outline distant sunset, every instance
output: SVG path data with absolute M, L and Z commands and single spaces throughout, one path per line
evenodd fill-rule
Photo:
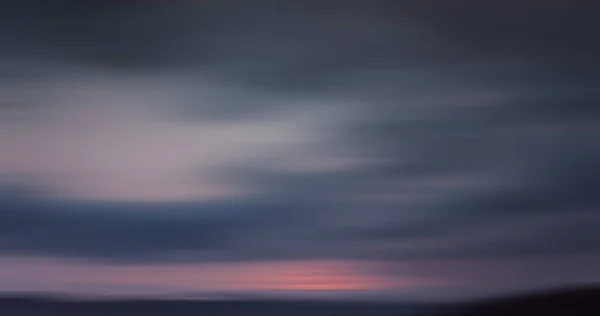
M 5 293 L 34 293 L 122 297 L 257 297 L 283 295 L 294 298 L 455 300 L 600 282 L 600 16 L 600 1 L 404 0 L 3 0 L 0 5 L 0 301 Z
M 379 273 L 382 263 L 350 261 L 282 261 L 239 263 L 171 264 L 140 265 L 136 264 L 100 264 L 47 259 L 38 261 L 22 257 L 0 260 L 0 278 L 23 277 L 27 276 L 33 284 L 44 284 L 49 287 L 43 291 L 51 290 L 53 283 L 71 284 L 84 293 L 89 292 L 80 287 L 89 286 L 92 291 L 86 294 L 113 295 L 124 290 L 123 294 L 135 294 L 127 292 L 127 285 L 171 292 L 175 291 L 181 294 L 204 294 L 227 292 L 260 291 L 330 291 L 334 292 L 388 290 L 435 285 L 435 281 L 408 277 L 390 278 Z

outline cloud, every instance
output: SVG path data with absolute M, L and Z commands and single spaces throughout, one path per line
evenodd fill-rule
M 264 188 L 261 194 L 222 202 L 137 203 L 79 202 L 50 199 L 39 199 L 34 196 L 16 198 L 14 193 L 8 194 L 3 204 L 2 217 L 3 252 L 9 254 L 49 255 L 106 260 L 143 262 L 181 262 L 282 259 L 359 259 L 382 260 L 486 258 L 513 257 L 527 255 L 576 255 L 597 254 L 598 235 L 595 229 L 600 218 L 596 208 L 578 208 L 578 202 L 552 205 L 551 194 L 523 205 L 509 203 L 506 208 L 498 209 L 504 200 L 473 208 L 462 208 L 460 204 L 477 198 L 476 194 L 432 194 L 428 185 L 421 189 L 431 195 L 424 201 L 409 199 L 393 200 L 350 198 L 354 188 L 372 183 L 351 171 L 286 172 L 245 174 L 248 180 Z M 459 201 L 458 205 L 443 201 L 445 196 Z
M 246 194 L 253 189 L 232 183 L 227 184 L 214 175 L 215 171 L 245 161 L 293 159 L 302 156 L 313 156 L 312 160 L 337 150 L 332 146 L 327 146 L 329 130 L 345 120 L 346 114 L 339 109 L 339 105 L 318 100 L 269 97 L 267 101 L 282 104 L 297 103 L 306 107 L 284 108 L 257 115 L 242 116 L 231 120 L 213 119 L 209 116 L 191 120 L 181 118 L 188 103 L 194 101 L 201 107 L 206 105 L 207 113 L 220 104 L 227 104 L 227 100 L 214 95 L 211 84 L 198 85 L 192 93 L 192 85 L 182 86 L 177 85 L 181 78 L 111 73 L 92 68 L 74 67 L 77 72 L 70 71 L 53 73 L 49 78 L 40 77 L 25 87 L 14 84 L 6 86 L 14 95 L 31 97 L 31 108 L 16 110 L 22 119 L 10 119 L 0 126 L 2 137 L 0 145 L 10 154 L 0 158 L 0 174 L 35 175 L 44 186 L 49 187 L 58 195 L 90 199 L 127 200 L 189 200 L 219 198 Z M 245 91 L 232 89 L 233 99 L 260 102 L 261 98 Z
M 134 261 L 142 259 L 155 260 L 179 251 L 219 251 L 229 249 L 228 244 L 236 242 L 229 239 L 245 235 L 261 218 L 252 218 L 253 208 L 251 201 L 241 204 L 224 202 L 220 203 L 158 203 L 102 203 L 68 202 L 28 197 L 18 197 L 14 196 L 5 197 L 0 214 L 2 218 L 0 247 L 5 253 L 26 254 L 40 254 L 102 259 L 120 258 Z
M 478 6 L 466 11 L 452 5 L 443 13 L 415 5 L 409 8 L 383 1 L 374 6 L 351 3 L 310 7 L 304 12 L 294 5 L 268 8 L 183 2 L 170 6 L 153 3 L 146 6 L 108 2 L 90 7 L 67 2 L 28 9 L 21 5 L 14 8 L 31 18 L 4 21 L 15 30 L 0 63 L 13 71 L 3 82 L 6 98 L 28 104 L 23 120 L 9 119 L 0 129 L 3 149 L 11 148 L 11 156 L 0 160 L 0 171 L 7 176 L 27 176 L 48 189 L 46 197 L 31 196 L 14 199 L 11 192 L 0 213 L 0 248 L 5 252 L 133 261 L 170 261 L 239 260 L 290 258 L 457 258 L 529 255 L 595 254 L 598 235 L 593 229 L 600 205 L 595 190 L 600 179 L 596 166 L 599 156 L 597 74 L 578 49 L 595 47 L 579 35 L 584 25 L 549 30 L 559 38 L 542 38 L 542 29 L 564 16 L 554 11 L 526 17 L 508 5 L 503 13 Z M 42 16 L 50 34 L 46 40 L 33 25 Z M 507 24 L 506 15 L 516 18 L 520 28 Z M 574 46 L 555 44 L 566 41 Z

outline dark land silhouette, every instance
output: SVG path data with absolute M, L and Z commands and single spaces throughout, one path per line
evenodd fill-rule
M 130 300 L 108 301 L 78 300 L 52 297 L 13 295 L 0 298 L 0 315 L 5 316 L 190 316 L 206 315 L 239 316 L 405 316 L 413 315 L 458 316 L 494 315 L 501 316 L 551 316 L 556 315 L 575 316 L 600 315 L 600 287 L 581 288 L 533 293 L 461 303 L 438 303 L 359 302 L 337 301 L 260 300 L 215 300 L 211 301 L 199 300 Z
M 600 287 L 577 288 L 549 291 L 517 295 L 508 297 L 489 299 L 455 306 L 444 312 L 443 315 L 454 316 L 483 316 L 487 315 L 494 316 L 568 316 L 595 316 L 600 315 Z

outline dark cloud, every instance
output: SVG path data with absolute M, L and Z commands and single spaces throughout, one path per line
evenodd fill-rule
M 598 22 L 593 12 L 599 5 L 581 1 L 507 1 L 488 3 L 484 3 L 473 0 L 444 2 L 423 3 L 418 13 L 429 22 L 453 35 L 455 39 L 460 40 L 476 50 L 482 50 L 492 54 L 534 54 L 540 57 L 574 55 L 585 56 L 593 56 L 592 51 L 596 51 L 600 48 L 593 34 Z
M 78 64 L 100 69 L 117 69 L 134 72 L 182 69 L 194 74 L 183 79 L 193 81 L 200 78 L 218 86 L 236 86 L 252 91 L 252 100 L 238 90 L 223 89 L 224 98 L 216 108 L 190 100 L 183 110 L 185 117 L 238 117 L 277 109 L 282 103 L 265 101 L 263 96 L 283 93 L 294 95 L 327 94 L 341 97 L 396 102 L 398 95 L 414 94 L 413 90 L 452 89 L 450 82 L 442 80 L 436 83 L 445 86 L 432 86 L 437 77 L 464 76 L 475 62 L 482 64 L 516 62 L 523 70 L 516 74 L 495 69 L 491 75 L 479 80 L 494 80 L 495 86 L 517 86 L 525 80 L 527 84 L 548 82 L 546 89 L 554 89 L 597 78 L 597 67 L 590 60 L 600 48 L 593 33 L 598 21 L 592 17 L 595 5 L 562 1 L 529 1 L 525 4 L 513 1 L 483 5 L 476 1 L 441 2 L 437 1 L 342 1 L 332 0 L 309 5 L 300 1 L 281 2 L 263 1 L 251 5 L 241 1 L 65 1 L 8 1 L 2 13 L 4 61 L 27 60 L 58 65 L 58 70 L 66 64 Z M 437 69 L 425 77 L 429 82 L 419 85 L 422 74 L 413 71 L 422 68 Z M 439 68 L 451 65 L 457 70 L 441 74 Z M 537 69 L 529 70 L 535 64 Z
M 238 243 L 237 239 L 251 233 L 262 220 L 260 214 L 268 205 L 249 201 L 243 203 L 227 202 L 204 203 L 194 202 L 137 203 L 65 201 L 46 197 L 25 186 L 5 186 L 2 196 L 2 204 L 0 208 L 0 247 L 4 253 L 21 254 L 39 254 L 101 259 L 142 260 L 157 261 L 181 251 L 235 251 Z

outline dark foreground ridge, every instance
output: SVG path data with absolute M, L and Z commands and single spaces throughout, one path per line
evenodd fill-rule
M 596 316 L 600 315 L 600 286 L 598 287 L 592 287 L 564 290 L 550 291 L 542 293 L 534 293 L 502 298 L 485 300 L 472 303 L 458 305 L 439 315 L 456 316 L 552 316 Z
M 504 298 L 482 300 L 477 302 L 454 304 L 432 304 L 343 302 L 263 300 L 216 300 L 212 301 L 194 300 L 142 300 L 120 301 L 87 301 L 25 296 L 16 296 L 0 298 L 0 316 L 129 316 L 133 315 L 154 316 L 186 316 L 211 315 L 234 316 L 402 316 L 481 316 L 489 315 L 504 316 L 552 316 L 556 315 L 573 316 L 600 316 L 600 287 L 584 288 L 522 295 Z
M 0 299 L 0 316 L 132 316 L 136 315 L 145 316 L 240 316 L 369 316 L 411 316 L 428 315 L 432 313 L 432 306 L 424 304 L 368 303 L 346 302 L 294 301 L 270 300 L 217 300 L 213 301 L 193 300 L 147 300 L 125 301 L 83 301 L 58 299 L 22 297 Z

